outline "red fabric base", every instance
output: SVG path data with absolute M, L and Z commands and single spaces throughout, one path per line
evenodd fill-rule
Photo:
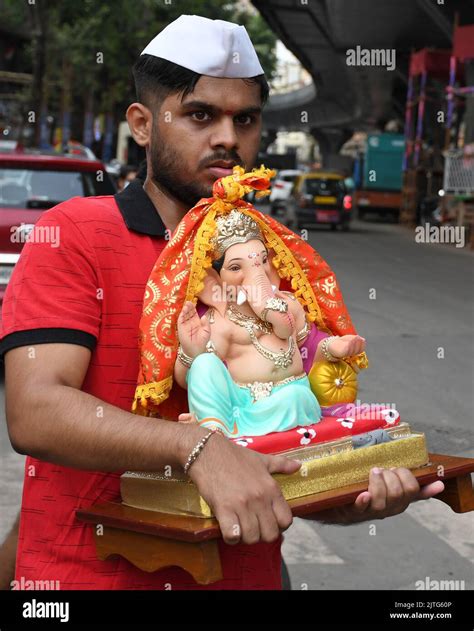
M 262 436 L 249 436 L 232 439 L 235 443 L 262 453 L 275 453 L 292 449 L 344 438 L 350 436 L 364 433 L 372 430 L 388 428 L 400 423 L 400 416 L 397 411 L 389 408 L 367 411 L 355 408 L 352 413 L 344 416 L 325 416 L 323 410 L 323 417 L 319 422 L 310 425 L 297 427 L 283 432 L 275 432 Z

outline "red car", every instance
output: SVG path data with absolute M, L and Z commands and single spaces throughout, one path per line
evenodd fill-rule
M 0 153 L 0 306 L 3 301 L 3 297 L 14 267 L 29 233 L 43 212 L 61 202 L 76 196 L 93 196 L 114 194 L 116 190 L 104 166 L 100 161 L 57 154 L 48 154 L 37 152 Z

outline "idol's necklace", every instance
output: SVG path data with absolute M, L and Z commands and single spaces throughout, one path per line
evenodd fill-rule
M 273 329 L 272 325 L 270 323 L 266 322 L 255 316 L 244 314 L 237 309 L 234 304 L 229 304 L 227 311 L 227 314 L 230 320 L 242 327 L 246 328 L 250 326 L 252 329 L 254 328 L 261 331 L 266 334 L 272 333 Z
M 249 334 L 252 343 L 260 354 L 274 363 L 276 367 L 284 369 L 291 365 L 295 349 L 295 345 L 292 335 L 288 339 L 288 350 L 281 352 L 274 352 L 263 346 L 258 340 L 255 333 L 255 329 L 263 331 L 265 333 L 272 333 L 272 326 L 255 317 L 243 314 L 236 309 L 234 305 L 230 304 L 226 312 L 229 320 L 246 329 Z

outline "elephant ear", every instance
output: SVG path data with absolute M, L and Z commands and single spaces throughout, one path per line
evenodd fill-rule
M 273 249 L 269 248 L 268 250 L 268 254 L 270 261 L 270 273 L 269 275 L 271 283 L 279 289 L 281 281 L 280 277 L 277 271 L 272 262 L 273 257 L 274 259 L 275 253 Z
M 200 293 L 197 296 L 202 303 L 210 307 L 214 307 L 220 314 L 224 316 L 226 307 L 226 300 L 221 279 L 217 271 L 211 267 L 207 269 L 207 274 L 203 280 L 204 286 Z

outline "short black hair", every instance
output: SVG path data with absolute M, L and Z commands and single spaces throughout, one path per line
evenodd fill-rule
M 121 165 L 119 177 L 122 178 L 126 178 L 129 174 L 134 172 L 138 172 L 138 167 L 134 165 L 123 165 L 122 167 Z
M 193 91 L 198 81 L 202 75 L 172 62 L 152 55 L 144 54 L 138 58 L 132 69 L 135 85 L 137 100 L 148 107 L 162 102 L 169 95 L 175 93 L 182 93 L 182 98 Z M 264 74 L 242 80 L 258 84 L 261 90 L 261 100 L 264 105 L 269 97 L 269 86 Z

